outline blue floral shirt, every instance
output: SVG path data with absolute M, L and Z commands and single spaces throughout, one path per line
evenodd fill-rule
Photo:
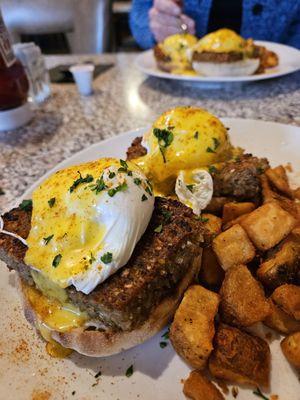
M 259 40 L 265 40 L 284 43 L 296 47 L 300 49 L 300 0 L 243 0 L 243 10 L 241 31 L 241 35 L 246 38 L 250 37 Z M 130 18 L 130 23 L 132 32 L 136 40 L 141 47 L 146 49 L 152 47 L 155 43 L 155 41 L 149 27 L 149 18 L 148 13 L 153 4 L 153 0 L 133 0 Z M 206 35 L 212 0 L 184 0 L 184 13 L 194 19 L 196 23 L 196 33 L 198 37 Z

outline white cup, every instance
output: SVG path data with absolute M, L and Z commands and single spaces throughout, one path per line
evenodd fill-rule
M 73 66 L 69 69 L 73 76 L 77 86 L 77 88 L 80 94 L 86 96 L 90 95 L 93 91 L 92 86 L 93 77 L 93 73 L 95 68 L 94 65 L 90 64 L 79 64 Z

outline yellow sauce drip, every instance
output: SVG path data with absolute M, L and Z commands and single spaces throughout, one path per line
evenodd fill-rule
M 199 40 L 194 49 L 195 51 L 202 52 L 214 52 L 218 53 L 229 52 L 233 51 L 236 52 L 243 52 L 248 42 L 239 35 L 233 31 L 229 29 L 223 28 L 225 29 L 220 29 L 214 32 L 209 33 Z

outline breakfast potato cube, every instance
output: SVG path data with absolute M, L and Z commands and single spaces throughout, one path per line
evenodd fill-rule
M 230 221 L 225 224 L 222 225 L 222 230 L 224 231 L 228 229 L 234 225 L 239 224 L 251 213 L 247 213 L 245 214 L 244 214 Z
M 283 194 L 291 198 L 293 198 L 293 193 L 289 185 L 289 183 L 285 168 L 284 167 L 280 165 L 275 168 L 269 168 L 265 173 L 265 174 L 270 182 L 274 188 Z
M 212 214 L 206 213 L 201 214 L 201 218 L 204 224 L 205 230 L 204 236 L 204 240 L 206 244 L 210 244 L 214 238 L 215 237 L 220 233 L 221 233 L 222 222 L 221 218 L 218 217 Z
M 260 177 L 261 184 L 262 190 L 262 194 L 263 202 L 264 204 L 270 202 L 274 201 L 275 197 L 275 193 L 272 190 L 268 179 L 266 175 L 264 174 L 263 173 Z
M 294 190 L 294 197 L 298 200 L 300 200 L 300 187 L 298 187 L 298 188 Z
M 270 364 L 270 350 L 268 344 L 263 340 L 257 336 L 251 335 L 236 328 L 228 326 L 224 324 L 220 324 L 215 336 L 214 343 L 214 349 L 209 360 L 209 369 L 212 375 L 217 378 L 227 380 L 239 384 L 250 384 L 248 385 L 267 387 L 269 386 Z
M 218 309 L 219 301 L 219 295 L 206 289 L 199 285 L 193 285 L 187 290 L 181 303 L 175 314 L 174 320 L 170 329 L 170 339 L 176 352 L 189 364 L 193 367 L 199 369 L 205 368 L 209 356 L 213 348 L 212 343 L 215 331 L 214 320 Z
M 300 331 L 300 321 L 297 321 L 292 317 L 286 313 L 281 309 L 277 306 L 275 305 L 273 301 L 270 301 L 271 311 L 271 312 L 266 318 L 264 321 L 264 324 L 269 327 L 280 333 L 284 334 L 288 334 Z
M 251 202 L 239 202 L 241 203 L 235 202 L 230 202 L 226 204 L 225 204 L 223 208 L 223 214 L 222 216 L 223 224 L 225 224 L 230 221 L 235 219 L 240 216 L 251 212 L 255 209 L 255 204 Z
M 214 252 L 211 247 L 203 248 L 202 259 L 202 263 L 199 275 L 199 283 L 206 287 L 206 288 L 214 290 L 215 289 L 219 289 L 221 285 L 225 275 L 224 271 L 220 265 Z
M 288 314 L 300 322 L 300 287 L 292 284 L 286 284 L 276 288 L 272 295 L 272 298 L 275 303 Z
M 300 258 L 300 248 L 299 239 L 295 235 L 291 235 L 272 251 L 270 256 L 259 267 L 257 271 L 257 275 L 260 281 L 265 285 L 273 289 L 286 283 L 298 283 L 300 276 L 299 270 Z
M 226 203 L 231 202 L 235 199 L 228 197 L 212 197 L 211 201 L 210 202 L 204 211 L 208 213 L 216 214 L 217 215 L 221 215 L 222 213 L 223 207 Z
M 244 228 L 251 240 L 259 250 L 267 250 L 273 247 L 286 237 L 296 225 L 296 221 L 289 213 L 284 210 L 275 202 L 270 202 L 260 207 L 255 210 L 241 222 L 242 227 Z
M 287 359 L 296 369 L 300 370 L 300 332 L 296 332 L 286 337 L 281 343 L 281 348 L 283 353 Z
M 247 327 L 264 320 L 271 310 L 269 302 L 266 298 L 262 287 L 255 279 L 245 265 L 238 265 L 227 270 L 220 292 L 221 299 L 220 308 L 222 320 L 227 323 L 238 326 Z
M 183 392 L 187 397 L 193 400 L 205 400 L 203 399 L 212 400 L 225 400 L 223 395 L 213 383 L 207 379 L 207 378 L 202 372 L 194 370 L 190 374 L 188 378 L 184 383 Z
M 226 270 L 234 265 L 245 264 L 249 262 L 254 258 L 255 254 L 255 249 L 248 237 L 244 229 L 238 223 L 229 229 L 217 236 L 213 241 L 213 249 L 216 254 L 221 265 L 224 270 Z

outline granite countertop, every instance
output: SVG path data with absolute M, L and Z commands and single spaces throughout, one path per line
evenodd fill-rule
M 118 53 L 113 55 L 85 56 L 49 56 L 46 60 L 49 67 L 59 64 L 77 62 L 93 58 L 95 62 L 114 65 L 99 76 L 94 82 L 95 94 L 89 97 L 79 97 L 74 84 L 52 85 L 52 96 L 36 111 L 34 120 L 27 126 L 14 131 L 0 133 L 0 186 L 6 194 L 0 196 L 0 210 L 4 211 L 14 205 L 24 191 L 49 169 L 76 152 L 96 142 L 122 132 L 140 127 L 150 123 L 164 110 L 177 105 L 196 105 L 206 108 L 220 117 L 232 117 L 251 118 L 300 125 L 300 71 L 282 78 L 246 84 L 232 84 L 220 85 L 208 88 L 202 85 L 192 86 L 186 83 L 148 78 L 137 70 L 134 64 L 135 54 Z

